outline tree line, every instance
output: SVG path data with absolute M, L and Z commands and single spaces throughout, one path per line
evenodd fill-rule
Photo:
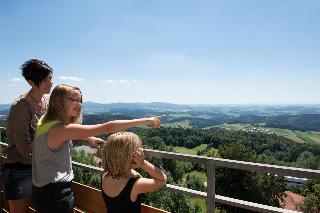
M 214 157 L 261 163 L 281 165 L 299 167 L 313 169 L 319 169 L 320 161 L 320 146 L 312 144 L 298 144 L 290 140 L 280 136 L 240 131 L 229 131 L 217 128 L 207 129 L 199 129 L 163 127 L 159 129 L 141 128 L 136 128 L 129 130 L 136 133 L 142 138 L 144 147 L 152 149 L 173 152 L 175 146 L 181 146 L 192 148 L 201 144 L 208 144 L 207 148 L 198 152 L 199 155 L 212 156 L 211 148 L 219 149 L 217 153 Z M 288 187 L 284 178 L 279 176 L 225 168 L 217 168 L 216 175 L 216 193 L 220 195 L 273 206 L 280 206 L 279 200 L 284 196 L 285 191 L 290 190 L 297 192 L 307 197 L 305 205 L 308 208 L 317 206 L 314 197 L 318 191 L 317 182 L 310 182 L 308 187 Z M 185 187 L 201 191 L 205 191 L 205 187 L 202 180 L 198 176 L 190 173 L 194 171 L 205 172 L 206 170 L 205 166 L 187 162 L 172 160 L 162 159 L 151 157 L 150 161 L 165 171 L 168 177 L 168 183 Z M 147 194 L 143 197 L 144 203 L 173 212 L 198 212 L 205 207 L 202 206 L 192 205 L 190 198 L 182 194 L 169 192 L 161 190 L 156 192 Z M 75 169 L 76 178 L 81 182 L 100 188 L 100 174 L 95 174 L 89 171 L 84 172 L 79 169 Z M 73 156 L 73 160 L 92 165 L 99 165 L 92 159 L 92 155 L 87 155 L 82 151 L 77 153 Z M 221 211 L 232 212 L 248 212 L 248 211 L 218 204 L 217 206 Z M 189 174 L 184 178 L 185 174 Z
M 204 155 L 208 156 L 261 163 L 316 169 L 320 169 L 320 146 L 317 144 L 299 144 L 280 136 L 255 132 L 236 131 L 234 130 L 230 131 L 218 128 L 204 129 L 163 127 L 159 129 L 141 128 L 136 128 L 129 130 L 136 133 L 142 138 L 144 148 L 174 152 L 174 146 L 181 146 L 189 148 L 193 148 L 202 144 L 207 144 L 206 149 L 198 151 L 197 155 Z M 279 206 L 279 198 L 280 200 L 287 189 L 306 196 L 305 200 L 301 205 L 301 209 L 305 212 L 319 212 L 320 208 L 320 181 L 308 181 L 304 186 L 288 187 L 283 177 L 245 171 L 223 168 L 218 168 L 216 172 L 216 193 L 225 196 L 273 206 Z M 205 166 L 187 162 L 154 158 L 149 158 L 150 161 L 165 171 L 168 177 L 168 183 L 183 186 L 200 191 L 204 191 L 205 187 L 202 180 L 196 175 L 190 173 L 194 171 L 205 172 Z M 204 206 L 193 205 L 190 198 L 182 194 L 169 192 L 161 190 L 153 193 L 147 194 L 143 197 L 144 203 L 173 212 L 198 212 L 203 210 Z M 100 189 L 100 174 L 74 167 L 75 176 L 75 180 Z M 73 150 L 73 160 L 90 165 L 99 166 L 99 162 L 96 161 L 93 156 L 82 151 L 77 151 Z M 102 116 L 91 115 L 84 117 L 84 123 L 99 123 L 98 119 L 106 119 Z M 249 212 L 229 206 L 219 205 L 216 206 L 222 211 L 231 212 Z M 108 120 L 119 119 L 119 115 L 115 115 Z M 128 119 L 133 118 L 130 116 L 124 116 L 120 119 Z M 218 151 L 213 154 L 209 149 L 217 149 Z M 97 156 L 102 156 L 98 151 Z

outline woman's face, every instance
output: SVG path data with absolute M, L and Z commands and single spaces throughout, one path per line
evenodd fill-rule
M 79 90 L 74 90 L 67 96 L 68 112 L 69 118 L 77 117 L 79 116 L 81 112 L 82 102 L 82 96 Z
M 44 94 L 49 94 L 51 90 L 52 84 L 53 86 L 52 77 L 52 73 L 50 72 L 46 78 L 41 82 L 39 86 L 39 90 Z

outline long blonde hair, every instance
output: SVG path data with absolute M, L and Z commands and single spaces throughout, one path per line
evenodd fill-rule
M 108 137 L 107 141 L 104 145 L 102 151 L 102 160 L 103 168 L 108 172 L 108 176 L 110 176 L 113 178 L 117 178 L 124 177 L 127 173 L 132 167 L 132 161 L 136 150 L 141 147 L 142 143 L 141 138 L 137 135 L 133 133 L 129 132 L 118 132 Z
M 82 95 L 81 90 L 77 87 L 71 85 L 63 84 L 58 84 L 53 90 L 50 96 L 48 109 L 47 112 L 41 120 L 40 123 L 45 123 L 49 121 L 55 120 L 59 120 L 62 121 L 67 124 L 70 123 L 81 123 L 82 121 L 82 117 L 81 113 L 76 117 L 70 118 L 68 114 L 68 105 L 67 103 L 68 97 L 72 92 L 76 90 L 80 92 L 81 96 L 81 105 L 82 103 Z

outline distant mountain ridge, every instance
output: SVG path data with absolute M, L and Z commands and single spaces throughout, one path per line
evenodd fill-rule
M 94 123 L 104 122 L 107 119 L 128 119 L 165 114 L 168 116 L 162 120 L 173 125 L 197 128 L 206 128 L 223 124 L 235 124 L 240 123 L 269 127 L 305 131 L 320 131 L 320 106 L 313 105 L 299 106 L 269 106 L 227 105 L 191 105 L 175 104 L 162 102 L 140 103 L 111 103 L 105 104 L 90 102 L 84 102 L 83 107 L 84 121 L 94 121 Z M 9 112 L 10 104 L 0 104 L 0 116 L 1 120 L 5 120 Z
M 194 114 L 216 113 L 231 114 L 237 116 L 247 115 L 266 116 L 289 115 L 314 114 L 320 114 L 320 105 L 209 105 L 205 104 L 201 105 L 181 104 L 177 104 L 162 102 L 157 102 L 143 103 L 139 102 L 131 103 L 97 103 L 88 101 L 83 103 L 83 109 L 84 113 L 98 113 L 107 112 L 111 110 L 134 110 L 155 111 L 159 112 L 170 111 L 176 112 L 178 111 L 182 113 L 187 112 L 196 115 Z M 10 108 L 10 104 L 0 104 L 0 110 L 1 114 L 7 114 Z
M 175 111 L 192 110 L 193 108 L 192 106 L 167 103 L 161 102 L 142 103 L 136 102 L 138 103 L 109 103 L 105 104 L 90 102 L 84 102 L 83 105 L 83 109 L 84 113 L 90 113 L 88 114 L 97 113 L 101 113 L 110 111 L 121 110 L 119 111 L 128 110 L 133 110 L 154 111 L 161 112 L 166 111 Z
M 114 108 L 128 108 L 135 109 L 154 108 L 192 108 L 192 106 L 188 105 L 179 104 L 175 104 L 162 102 L 157 102 L 143 103 L 139 102 L 129 103 L 120 102 L 116 103 L 98 103 L 92 102 L 88 101 L 90 102 L 84 102 L 84 107 L 103 107 L 111 109 Z

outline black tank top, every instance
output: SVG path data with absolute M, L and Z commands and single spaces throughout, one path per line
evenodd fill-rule
M 102 180 L 101 183 L 102 194 L 107 210 L 108 213 L 140 213 L 141 209 L 141 202 L 140 195 L 138 195 L 137 201 L 133 202 L 131 201 L 130 196 L 133 186 L 138 177 L 131 177 L 128 181 L 123 190 L 122 190 L 118 196 L 114 197 L 110 197 L 104 193 L 102 186 Z

